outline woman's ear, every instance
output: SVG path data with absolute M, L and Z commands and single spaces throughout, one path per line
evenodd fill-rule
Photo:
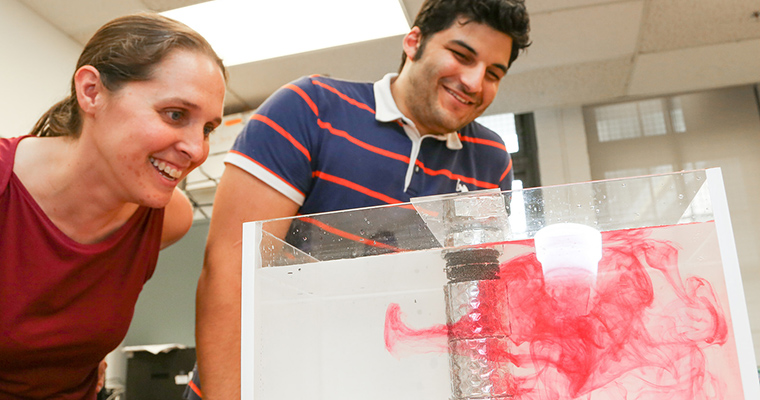
M 406 55 L 408 60 L 414 60 L 420 46 L 422 37 L 421 30 L 416 26 L 411 29 L 411 31 L 403 38 L 403 49 Z
M 92 113 L 99 106 L 102 101 L 102 94 L 104 88 L 100 79 L 100 73 L 94 66 L 86 65 L 79 68 L 74 75 L 74 81 L 78 104 L 84 113 Z

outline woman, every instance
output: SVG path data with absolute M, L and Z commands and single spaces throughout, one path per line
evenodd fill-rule
M 54 106 L 41 118 L 29 136 L 0 140 L 0 398 L 49 399 L 96 399 L 99 364 L 125 337 L 137 298 L 145 281 L 152 275 L 160 249 L 184 236 L 192 223 L 192 207 L 176 186 L 194 168 L 201 164 L 208 155 L 208 135 L 221 123 L 227 71 L 208 43 L 189 27 L 159 15 L 139 14 L 119 18 L 104 25 L 85 46 L 73 75 L 70 96 Z

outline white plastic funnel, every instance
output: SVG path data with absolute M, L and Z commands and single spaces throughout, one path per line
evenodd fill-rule
M 537 232 L 534 238 L 537 259 L 542 265 L 544 277 L 555 274 L 563 275 L 568 274 L 575 274 L 585 271 L 595 278 L 597 274 L 598 264 L 602 255 L 602 244 L 601 233 L 595 229 L 585 225 L 573 223 L 559 223 L 544 227 Z

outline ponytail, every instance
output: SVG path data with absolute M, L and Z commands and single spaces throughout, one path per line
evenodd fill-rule
M 81 130 L 81 119 L 77 99 L 74 94 L 57 103 L 41 116 L 30 133 L 32 135 L 40 137 L 67 136 L 78 137 Z

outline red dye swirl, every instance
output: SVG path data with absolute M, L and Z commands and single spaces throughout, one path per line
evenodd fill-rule
M 399 356 L 404 345 L 418 352 L 449 351 L 445 341 L 450 338 L 462 338 L 476 330 L 485 332 L 501 330 L 504 323 L 509 325 L 509 348 L 483 355 L 493 361 L 513 363 L 514 400 L 587 399 L 655 399 L 682 400 L 727 398 L 726 374 L 739 375 L 735 355 L 721 356 L 722 364 L 709 369 L 707 353 L 721 350 L 729 337 L 729 323 L 710 281 L 697 276 L 682 278 L 678 266 L 679 251 L 671 242 L 649 238 L 650 228 L 603 233 L 604 251 L 595 285 L 584 275 L 566 275 L 557 279 L 545 279 L 534 252 L 518 256 L 501 265 L 499 284 L 507 287 L 483 286 L 478 300 L 482 302 L 478 312 L 491 315 L 477 318 L 467 315 L 454 323 L 439 325 L 424 329 L 412 329 L 403 322 L 403 315 L 398 304 L 390 304 L 386 312 L 385 343 L 390 354 Z

